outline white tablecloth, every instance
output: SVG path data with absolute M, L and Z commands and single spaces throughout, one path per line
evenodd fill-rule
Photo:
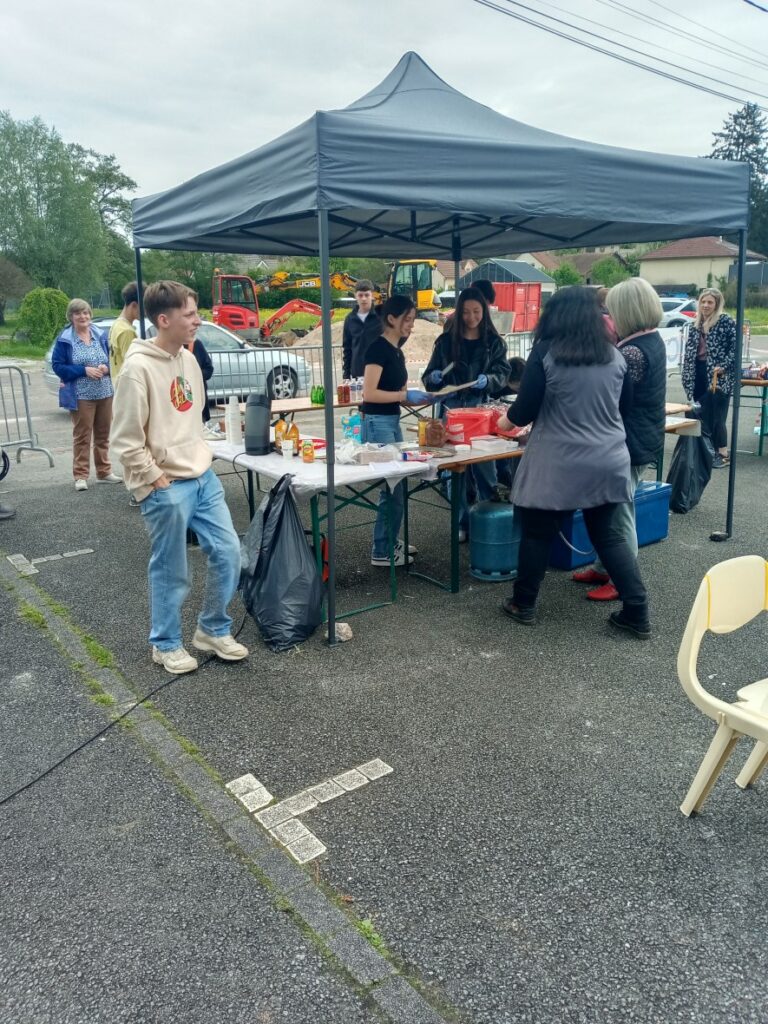
M 276 481 L 289 472 L 293 477 L 291 488 L 296 496 L 309 497 L 327 489 L 327 469 L 325 460 L 318 460 L 312 463 L 304 463 L 300 457 L 287 460 L 275 453 L 264 456 L 247 456 L 243 447 L 228 443 L 210 441 L 213 457 L 233 464 L 238 468 L 249 470 Z M 439 465 L 437 461 L 423 462 L 390 461 L 361 466 L 340 464 L 334 464 L 335 487 L 369 483 L 379 480 L 384 480 L 392 487 L 406 477 L 435 478 Z

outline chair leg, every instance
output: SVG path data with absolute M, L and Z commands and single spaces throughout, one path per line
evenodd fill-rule
M 690 788 L 680 808 L 681 812 L 687 817 L 699 811 L 727 761 L 740 735 L 723 722 L 719 726 Z
M 752 784 L 756 782 L 762 772 L 768 765 L 768 743 L 760 741 L 758 741 L 735 781 L 740 788 L 745 789 Z

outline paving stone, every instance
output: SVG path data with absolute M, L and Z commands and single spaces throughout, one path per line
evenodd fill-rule
M 369 779 L 355 768 L 349 771 L 334 777 L 333 781 L 340 785 L 345 791 L 352 791 L 361 787 L 368 783 Z
M 276 806 L 285 810 L 292 816 L 298 816 L 313 808 L 317 807 L 317 800 L 303 792 L 280 802 Z
M 376 758 L 362 765 L 358 766 L 357 770 L 367 777 L 370 780 L 375 780 L 393 772 L 393 768 L 380 759 Z
M 270 830 L 270 834 L 280 842 L 286 846 L 295 842 L 312 834 L 308 828 L 301 822 L 298 819 L 292 818 Z
M 262 786 L 260 788 L 243 794 L 236 798 L 251 812 L 257 811 L 271 803 L 272 799 L 272 795 Z
M 344 794 L 347 791 L 332 780 L 329 780 L 309 788 L 301 795 L 307 795 L 320 803 L 324 803 Z
M 306 863 L 316 858 L 326 852 L 326 847 L 311 831 L 309 835 L 291 844 L 287 847 L 288 851 L 297 862 L 301 864 Z
M 293 816 L 290 810 L 286 809 L 281 803 L 253 815 L 259 823 L 266 828 L 269 829 L 288 820 Z
M 249 773 L 235 779 L 226 784 L 226 789 L 236 796 L 240 796 L 246 793 L 258 789 L 263 786 L 253 775 Z

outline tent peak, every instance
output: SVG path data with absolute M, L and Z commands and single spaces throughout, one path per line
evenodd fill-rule
M 343 109 L 347 111 L 354 110 L 368 109 L 379 105 L 398 93 L 429 89 L 461 96 L 459 92 L 439 77 L 420 55 L 414 51 L 407 51 L 400 59 L 393 69 L 380 83 L 367 93 Z

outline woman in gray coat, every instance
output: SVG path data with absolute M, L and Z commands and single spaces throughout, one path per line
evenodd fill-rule
M 626 361 L 613 345 L 591 289 L 572 287 L 557 292 L 548 302 L 537 325 L 532 353 L 527 363 L 518 398 L 508 413 L 508 422 L 519 426 L 535 423 L 513 485 L 512 498 L 521 523 L 521 540 L 517 575 L 513 595 L 502 604 L 505 612 L 519 623 L 533 624 L 538 592 L 546 571 L 551 545 L 566 514 L 581 508 L 592 542 L 623 600 L 623 609 L 610 615 L 609 623 L 643 638 L 650 636 L 647 596 L 633 551 L 628 544 L 617 513 L 619 506 L 632 500 L 629 454 L 622 417 L 631 403 L 631 384 Z M 504 418 L 498 426 L 508 428 Z

